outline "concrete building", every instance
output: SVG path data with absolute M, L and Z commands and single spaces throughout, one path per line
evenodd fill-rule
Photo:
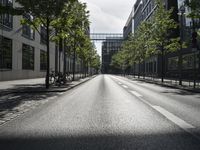
M 20 20 L 24 17 L 32 17 L 30 16 L 12 16 L 8 14 L 0 15 L 0 81 L 6 80 L 23 79 L 32 78 L 45 77 L 46 73 L 46 55 L 45 36 L 45 30 L 42 26 L 39 30 L 43 33 L 41 37 L 37 32 L 33 30 L 28 26 L 20 24 Z M 55 64 L 56 64 L 55 60 L 56 56 L 55 52 L 55 47 L 56 47 L 54 43 L 50 43 L 50 69 L 55 71 Z M 0 3 L 4 5 L 10 5 L 14 7 L 18 5 L 14 0 L 0 0 Z
M 118 52 L 121 48 L 123 39 L 123 37 L 119 37 L 113 38 L 115 37 L 109 38 L 109 37 L 103 42 L 102 49 L 102 73 L 107 74 L 112 74 L 119 73 L 119 70 L 117 70 L 111 66 L 112 58 L 112 56 Z

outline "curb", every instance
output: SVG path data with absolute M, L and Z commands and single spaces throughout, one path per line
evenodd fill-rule
M 168 84 L 155 82 L 146 80 L 134 78 L 131 78 L 125 77 L 131 80 L 141 81 L 144 82 L 148 83 L 162 86 L 167 87 L 178 89 L 183 90 L 190 92 L 196 93 L 200 93 L 200 89 L 191 89 L 183 87 L 177 86 L 172 85 Z
M 13 91 L 5 92 L 7 91 L 3 92 L 2 91 L 3 95 L 5 94 L 20 93 L 40 93 L 53 92 L 51 93 L 56 92 L 65 92 L 78 86 L 96 77 L 97 76 L 93 76 L 89 78 L 74 85 L 70 86 L 66 88 L 60 89 L 61 90 L 57 89 L 52 89 L 48 90 L 44 89 L 45 90 L 40 90 L 30 91 L 32 90 L 28 91 L 29 90 L 21 91 Z

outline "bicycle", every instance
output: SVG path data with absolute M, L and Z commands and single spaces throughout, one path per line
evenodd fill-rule
M 56 79 L 56 75 L 55 71 L 52 71 L 49 76 L 49 83 L 51 84 L 55 84 Z
M 66 75 L 66 81 L 68 82 L 72 82 L 72 77 L 68 72 Z

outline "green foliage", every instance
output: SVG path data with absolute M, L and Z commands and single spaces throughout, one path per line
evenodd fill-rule
M 189 14 L 188 13 L 188 17 L 195 19 L 195 18 L 199 19 L 200 17 L 200 1 L 198 0 L 185 0 L 186 7 L 187 5 L 190 9 L 191 7 L 191 10 Z
M 172 38 L 171 35 L 172 31 L 176 30 L 178 26 L 176 22 L 171 18 L 171 15 L 173 11 L 173 9 L 169 10 L 166 10 L 163 5 L 161 0 L 156 0 L 156 3 L 157 7 L 151 19 L 147 21 L 143 21 L 138 28 L 135 33 L 128 38 L 128 40 L 123 42 L 123 45 L 121 51 L 120 51 L 112 57 L 112 61 L 111 65 L 120 68 L 125 65 L 125 67 L 131 66 L 135 63 L 139 63 L 143 61 L 147 58 L 156 55 L 160 54 L 162 50 L 164 52 L 162 53 L 167 53 L 176 51 L 180 49 L 180 38 Z
M 173 9 L 167 10 L 164 7 L 161 0 L 156 0 L 157 8 L 153 17 L 152 34 L 151 43 L 154 45 L 151 45 L 155 48 L 153 52 L 151 53 L 156 54 L 158 54 L 162 52 L 160 51 L 164 51 L 164 53 L 170 52 L 170 51 L 172 52 L 179 49 L 180 45 L 178 40 L 180 39 L 178 38 L 172 38 L 170 37 L 173 30 L 177 29 L 177 24 L 171 17 L 171 15 L 173 11 Z
M 21 24 L 29 25 L 36 30 L 40 33 L 39 27 L 42 26 L 46 29 L 47 37 L 47 64 L 49 64 L 49 40 L 56 42 L 61 47 L 63 40 L 64 42 L 64 46 L 65 54 L 68 53 L 69 55 L 73 54 L 75 59 L 75 57 L 81 58 L 85 65 L 89 63 L 95 67 L 99 66 L 100 60 L 96 53 L 94 47 L 89 38 L 88 31 L 90 23 L 89 20 L 89 12 L 85 9 L 87 9 L 86 3 L 82 3 L 77 0 L 16 0 L 20 5 L 19 10 L 23 10 L 24 17 L 21 21 Z M 32 16 L 27 18 L 26 15 Z M 47 75 L 48 71 L 49 67 L 47 67 Z

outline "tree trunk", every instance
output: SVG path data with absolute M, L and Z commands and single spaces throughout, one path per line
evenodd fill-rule
M 61 41 L 63 41 L 60 37 L 59 42 L 59 70 L 58 71 L 60 75 L 61 69 L 61 54 L 63 47 L 63 42 Z
M 73 56 L 73 81 L 75 81 L 75 72 L 76 66 L 75 68 L 76 63 L 75 65 L 76 61 L 76 54 L 75 47 L 76 49 L 76 44 L 74 43 Z
M 138 80 L 140 77 L 140 62 L 139 60 L 138 72 Z
M 163 84 L 164 80 L 164 50 L 162 46 L 161 48 L 161 81 Z
M 64 61 L 63 70 L 64 82 L 66 82 L 66 73 L 67 75 L 66 69 L 67 67 L 66 60 L 67 62 L 66 57 L 66 48 L 67 48 L 65 44 L 66 41 L 64 39 L 64 50 L 63 48 Z
M 47 65 L 46 76 L 45 85 L 46 83 L 46 88 L 49 89 L 49 78 L 50 64 L 50 48 L 49 43 L 50 45 L 49 38 L 49 30 L 50 22 L 48 17 L 47 19 L 46 34 L 47 34 L 46 37 L 47 35 L 46 39 L 47 53 Z

